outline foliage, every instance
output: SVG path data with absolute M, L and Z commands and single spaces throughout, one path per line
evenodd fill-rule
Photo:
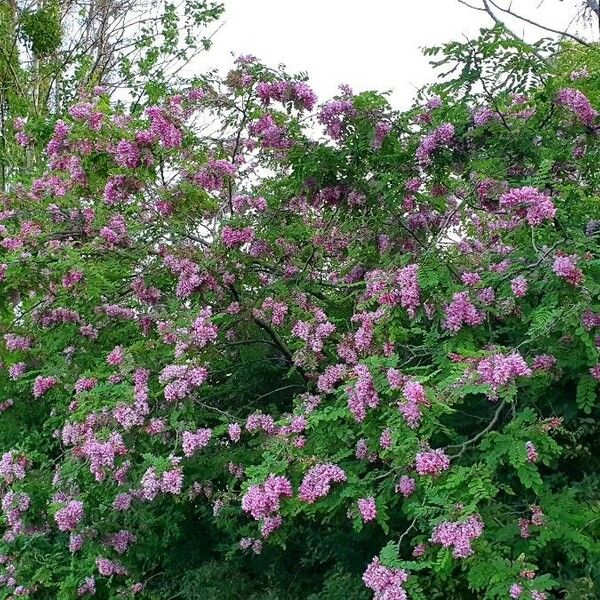
M 0 479 L 3 499 L 2 599 L 26 595 L 63 600 L 80 597 L 311 599 L 417 599 L 597 597 L 599 576 L 598 347 L 600 340 L 600 185 L 597 105 L 600 65 L 594 55 L 573 74 L 569 46 L 559 48 L 564 59 L 551 58 L 547 43 L 531 48 L 495 29 L 475 40 L 434 50 L 441 64 L 459 65 L 401 114 L 383 96 L 341 88 L 340 96 L 319 106 L 305 81 L 241 56 L 223 80 L 208 75 L 200 85 L 182 87 L 154 106 L 126 115 L 104 95 L 84 96 L 49 132 L 26 123 L 15 128 L 48 148 L 45 167 L 29 185 L 30 171 L 3 199 L 0 259 L 2 395 Z

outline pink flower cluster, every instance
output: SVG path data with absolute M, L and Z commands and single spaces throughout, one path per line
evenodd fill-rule
M 221 159 L 217 159 L 208 161 L 194 177 L 195 182 L 207 191 L 217 191 L 221 190 L 226 179 L 233 176 L 236 172 L 236 167 L 228 161 Z
M 254 316 L 266 320 L 269 313 L 270 313 L 270 321 L 272 325 L 279 326 L 283 325 L 286 316 L 288 312 L 288 306 L 286 303 L 274 300 L 272 297 L 267 297 L 263 302 L 261 308 L 253 311 Z
M 257 88 L 257 92 L 263 104 L 268 105 L 273 99 L 282 103 L 292 102 L 297 110 L 312 110 L 316 104 L 317 98 L 315 93 L 306 83 L 302 82 L 285 81 L 269 82 L 258 82 Z
M 32 393 L 35 398 L 38 398 L 42 396 L 55 386 L 59 381 L 55 378 L 50 376 L 46 377 L 39 375 L 41 376 L 37 376 L 34 382 Z
M 532 441 L 527 441 L 526 443 L 527 461 L 531 463 L 536 463 L 539 457 L 537 450 L 534 445 Z
M 116 552 L 120 554 L 124 554 L 132 543 L 135 543 L 136 539 L 136 536 L 130 532 L 126 530 L 121 530 L 109 536 L 106 542 L 107 545 L 113 548 Z
M 158 140 L 164 148 L 169 149 L 177 148 L 181 146 L 183 139 L 183 134 L 181 130 L 173 121 L 165 109 L 155 106 L 151 106 L 146 109 L 146 114 L 149 118 L 151 123 L 150 128 L 146 131 L 140 131 L 136 137 L 136 141 L 141 144 L 147 144 L 152 142 Z
M 369 565 L 363 575 L 362 579 L 366 586 L 374 591 L 374 600 L 407 600 L 408 596 L 402 586 L 408 580 L 408 574 L 404 570 L 384 566 L 380 562 L 378 557 L 375 557 Z
M 375 499 L 374 497 L 365 498 L 359 499 L 357 503 L 359 512 L 361 517 L 363 521 L 367 522 L 375 520 L 377 516 L 377 511 Z
M 249 227 L 237 229 L 226 226 L 222 228 L 221 237 L 224 245 L 228 248 L 233 248 L 241 246 L 254 240 L 255 234 L 253 227 Z
M 327 495 L 330 491 L 331 485 L 334 482 L 339 483 L 347 481 L 346 473 L 337 465 L 329 463 L 312 466 L 304 477 L 299 489 L 299 499 L 310 504 L 314 503 L 317 499 Z
M 533 226 L 540 225 L 543 221 L 553 219 L 556 213 L 556 208 L 550 197 L 533 187 L 524 187 L 511 190 L 500 197 L 500 207 L 523 209 L 528 223 Z
M 554 261 L 553 266 L 553 271 L 557 276 L 566 280 L 567 282 L 576 287 L 581 284 L 583 277 L 583 273 L 580 268 L 576 266 L 577 257 L 571 256 L 557 256 Z
M 415 491 L 416 487 L 416 480 L 406 475 L 401 477 L 395 487 L 395 491 L 405 497 L 409 497 Z
M 431 161 L 431 157 L 438 148 L 449 145 L 453 141 L 455 133 L 455 127 L 450 123 L 444 123 L 423 138 L 416 152 L 416 157 L 419 162 L 423 164 L 429 164 Z
M 28 463 L 26 457 L 22 456 L 15 457 L 13 452 L 11 451 L 3 454 L 0 460 L 0 475 L 6 484 L 11 484 L 16 480 L 20 480 L 24 479 L 26 470 Z
M 300 320 L 295 323 L 292 329 L 292 334 L 305 342 L 312 351 L 318 353 L 323 350 L 325 340 L 335 332 L 335 326 L 327 320 L 318 319 L 322 321 L 315 324 Z
M 127 225 L 124 217 L 120 214 L 116 214 L 109 219 L 108 224 L 100 229 L 99 234 L 105 241 L 109 248 L 113 248 L 126 245 L 128 241 L 128 236 Z
M 416 428 L 420 423 L 422 417 L 420 409 L 420 406 L 429 406 L 430 404 L 426 396 L 423 386 L 417 382 L 408 380 L 403 387 L 404 401 L 398 404 L 398 408 L 403 415 L 409 427 Z
M 106 470 L 114 468 L 116 457 L 126 455 L 127 449 L 119 432 L 113 432 L 106 441 L 100 441 L 93 435 L 89 435 L 77 452 L 83 458 L 87 458 L 90 463 L 90 471 L 95 477 L 96 481 L 103 481 L 106 476 Z
M 165 399 L 171 402 L 175 402 L 183 399 L 189 395 L 192 391 L 203 384 L 208 377 L 208 370 L 204 367 L 188 365 L 169 365 L 163 369 L 159 377 L 159 383 L 167 383 L 164 390 Z
M 517 276 L 511 280 L 511 289 L 513 293 L 516 297 L 523 297 L 527 293 L 528 287 L 528 283 L 526 278 L 522 276 Z
M 418 270 L 419 268 L 417 264 L 412 264 L 404 267 L 399 270 L 396 276 L 396 283 L 400 289 L 400 303 L 402 307 L 406 309 L 410 317 L 414 317 L 417 309 L 420 304 L 420 291 L 418 277 Z
M 83 519 L 84 513 L 83 503 L 81 501 L 71 500 L 64 506 L 57 511 L 54 517 L 60 531 L 71 531 L 76 528 L 80 521 Z
M 287 478 L 283 476 L 270 475 L 262 485 L 251 485 L 242 498 L 241 505 L 243 510 L 251 515 L 256 520 L 266 519 L 279 512 L 281 499 L 292 497 L 293 493 L 291 484 Z M 270 522 L 265 524 L 268 530 L 274 524 Z
M 483 532 L 484 525 L 482 519 L 477 515 L 472 515 L 462 522 L 443 522 L 434 529 L 430 540 L 432 543 L 440 545 L 446 548 L 453 547 L 453 556 L 457 558 L 464 558 L 470 556 L 473 552 L 471 544 L 476 539 L 480 537 Z
M 199 429 L 195 432 L 187 431 L 183 432 L 182 439 L 182 446 L 184 454 L 187 458 L 191 456 L 201 449 L 207 446 L 212 436 L 212 430 L 207 428 L 203 429 Z
M 339 383 L 345 379 L 349 367 L 343 364 L 329 365 L 319 377 L 317 383 L 317 387 L 320 392 L 327 393 L 333 392 L 338 383 Z
M 285 150 L 293 147 L 293 142 L 285 128 L 277 124 L 271 115 L 265 114 L 256 121 L 251 124 L 249 128 L 250 133 L 258 137 L 262 146 L 268 148 L 279 150 Z
M 477 370 L 483 382 L 488 384 L 495 390 L 506 384 L 511 380 L 517 377 L 527 377 L 531 376 L 532 372 L 525 362 L 522 356 L 516 351 L 507 355 L 497 354 L 482 359 L 477 366 Z
M 437 449 L 432 451 L 425 451 L 417 453 L 415 460 L 417 473 L 420 475 L 429 475 L 436 476 L 450 467 L 450 460 L 446 455 L 442 449 Z
M 119 563 L 99 556 L 96 560 L 96 565 L 98 569 L 99 574 L 106 577 L 110 577 L 114 575 L 118 575 L 125 576 L 128 574 L 126 569 Z
M 183 483 L 183 473 L 180 467 L 175 466 L 174 468 L 164 471 L 160 477 L 157 475 L 156 470 L 152 467 L 148 468 L 144 474 L 141 481 L 141 497 L 145 500 L 152 501 L 159 492 L 168 493 L 175 495 L 181 494 Z
M 367 366 L 359 364 L 354 367 L 354 372 L 357 376 L 357 380 L 352 387 L 347 388 L 348 398 L 348 406 L 356 421 L 361 422 L 365 419 L 367 408 L 376 408 L 379 404 L 379 397 L 374 385 L 372 377 Z
M 25 351 L 31 349 L 33 342 L 30 338 L 13 334 L 5 334 L 4 337 L 7 351 Z
M 581 91 L 571 88 L 564 88 L 559 91 L 556 97 L 557 104 L 565 107 L 572 111 L 581 122 L 589 127 L 593 126 L 598 113 L 593 107 L 587 97 Z
M 476 326 L 484 322 L 485 316 L 482 311 L 476 308 L 472 303 L 467 292 L 458 292 L 453 295 L 451 303 L 445 306 L 445 319 L 443 325 L 444 328 L 454 333 L 458 332 L 464 325 Z

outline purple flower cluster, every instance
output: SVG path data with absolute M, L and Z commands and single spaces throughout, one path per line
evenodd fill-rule
M 432 132 L 423 138 L 416 152 L 416 159 L 422 164 L 429 164 L 431 161 L 431 157 L 436 150 L 441 147 L 447 146 L 453 141 L 455 133 L 454 125 L 450 123 L 444 123 L 438 127 Z
M 60 531 L 71 531 L 75 529 L 83 518 L 84 512 L 83 504 L 81 501 L 71 500 L 64 506 L 57 511 L 54 517 Z
M 325 126 L 327 134 L 334 140 L 338 140 L 341 138 L 344 124 L 346 119 L 350 119 L 356 115 L 356 110 L 350 100 L 339 100 L 330 100 L 322 106 L 318 116 L 319 122 Z
M 372 144 L 372 149 L 376 151 L 381 148 L 385 139 L 390 132 L 392 128 L 392 123 L 384 121 L 380 121 L 375 124 L 374 138 Z

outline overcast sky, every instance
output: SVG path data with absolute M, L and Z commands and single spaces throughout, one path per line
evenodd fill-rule
M 401 106 L 409 105 L 415 90 L 432 79 L 432 72 L 419 48 L 475 35 L 480 27 L 491 23 L 487 15 L 469 9 L 452 0 L 223 0 L 226 8 L 221 27 L 214 37 L 214 48 L 202 57 L 198 66 L 227 68 L 231 63 L 230 53 L 255 55 L 265 63 L 276 65 L 283 62 L 292 72 L 307 71 L 320 100 L 335 94 L 340 83 L 348 83 L 356 91 L 369 89 L 392 90 L 394 103 Z M 581 0 L 514 0 L 512 9 L 537 18 L 550 26 L 567 26 Z M 514 31 L 539 38 L 539 31 L 512 23 Z M 583 25 L 574 23 L 570 31 L 582 29 Z

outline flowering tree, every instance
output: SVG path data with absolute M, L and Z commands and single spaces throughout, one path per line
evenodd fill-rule
M 72 107 L 47 140 L 47 165 L 30 186 L 17 187 L 1 200 L 2 398 L 0 473 L 4 530 L 1 560 L 2 597 L 279 598 L 548 598 L 551 589 L 580 599 L 598 594 L 598 351 L 600 327 L 598 120 L 600 64 L 594 51 L 562 46 L 561 59 L 552 61 L 496 28 L 475 41 L 430 50 L 462 69 L 418 97 L 412 110 L 398 114 L 381 95 L 342 88 L 338 97 L 319 105 L 308 83 L 242 56 L 225 79 L 177 91 L 139 116 L 121 115 L 100 91 Z M 14 124 L 25 147 L 33 134 L 22 120 Z

